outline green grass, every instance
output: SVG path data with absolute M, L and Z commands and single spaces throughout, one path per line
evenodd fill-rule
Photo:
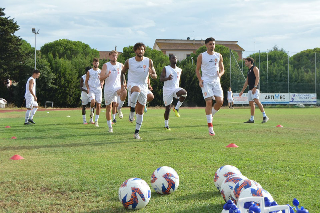
M 123 181 L 132 177 L 142 178 L 151 186 L 150 181 L 151 175 L 156 168 L 167 165 L 174 168 L 179 173 L 180 183 L 177 191 L 167 196 L 158 195 L 152 189 L 152 196 L 148 205 L 138 212 L 176 212 L 183 213 L 204 212 L 217 213 L 221 212 L 224 201 L 213 183 L 214 172 L 220 167 L 227 164 L 234 165 L 247 177 L 258 182 L 268 191 L 279 204 L 292 204 L 292 200 L 295 196 L 309 212 L 318 212 L 320 208 L 318 199 L 320 192 L 319 182 L 320 168 L 320 108 L 288 109 L 269 108 L 265 110 L 271 121 L 261 125 L 262 114 L 256 109 L 256 124 L 243 124 L 249 117 L 250 112 L 248 108 L 230 110 L 223 107 L 215 116 L 213 123 L 216 136 L 211 137 L 208 133 L 204 108 L 190 109 L 180 108 L 181 117 L 177 118 L 171 113 L 170 123 L 171 131 L 164 131 L 163 109 L 150 109 L 145 115 L 140 135 L 144 140 L 138 141 L 133 139 L 135 125 L 128 122 L 128 109 L 123 110 L 125 117 L 114 125 L 114 134 L 109 134 L 104 113 L 99 120 L 100 128 L 96 128 L 92 125 L 82 125 L 81 110 L 45 111 L 38 111 L 34 119 L 37 125 L 23 126 L 25 111 L 0 113 L 0 212 L 127 212 L 118 199 L 118 189 Z M 21 155 L 25 160 L 14 161 L 9 159 L 16 154 Z M 236 143 L 240 148 L 225 148 L 229 143 Z M 284 128 L 275 128 L 280 123 Z M 11 139 L 14 135 L 18 139 Z

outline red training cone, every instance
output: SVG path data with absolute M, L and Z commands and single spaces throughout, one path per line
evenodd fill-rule
M 10 126 L 6 126 L 5 128 L 12 128 Z
M 18 138 L 14 136 L 10 139 L 16 139 Z
M 236 144 L 232 143 L 231 143 L 225 147 L 232 148 L 238 148 L 238 146 Z
M 283 127 L 283 126 L 279 124 L 280 125 L 275 126 L 278 127 Z
M 9 159 L 15 160 L 19 160 L 24 159 L 22 156 L 18 155 L 15 155 Z

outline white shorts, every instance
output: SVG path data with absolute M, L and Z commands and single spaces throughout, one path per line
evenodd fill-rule
M 118 88 L 114 88 L 111 90 L 105 90 L 104 93 L 105 104 L 108 105 L 112 103 L 113 102 L 117 102 L 117 95 L 118 97 L 117 91 L 121 89 L 121 87 L 116 87 Z
M 138 86 L 141 92 L 140 93 L 138 97 L 138 102 L 142 105 L 146 105 L 147 101 L 147 95 L 151 93 L 152 93 L 148 88 L 143 85 L 144 86 L 138 85 L 128 85 L 128 106 L 131 106 L 131 90 L 133 86 Z
M 235 101 L 232 99 L 228 99 L 228 103 L 231 103 Z
M 258 99 L 259 101 L 259 97 L 260 93 L 259 89 L 256 89 L 256 90 L 255 94 L 252 94 L 252 90 L 249 90 L 248 93 L 248 101 L 254 101 L 254 99 Z
M 29 108 L 38 107 L 38 103 L 35 101 L 33 96 L 29 96 L 31 97 L 25 97 L 26 101 L 26 108 L 31 109 Z
M 94 100 L 98 103 L 101 104 L 102 100 L 102 89 L 100 88 L 93 88 L 95 89 L 90 89 L 89 91 L 90 101 Z
M 81 93 L 81 97 L 80 98 L 82 101 L 82 105 L 88 105 L 86 104 L 90 103 L 90 97 L 88 93 L 87 95 L 87 92 L 82 91 Z
M 209 83 L 203 82 L 203 87 L 201 88 L 202 90 L 203 95 L 204 99 L 210 98 L 212 97 L 214 101 L 214 96 L 219 97 L 223 97 L 223 91 L 220 82 L 213 82 Z
M 183 90 L 183 88 L 179 87 L 177 88 L 163 88 L 163 97 L 164 105 L 166 106 L 170 105 L 173 101 L 173 97 L 174 98 L 178 99 L 179 98 L 176 93 L 180 91 L 181 90 Z

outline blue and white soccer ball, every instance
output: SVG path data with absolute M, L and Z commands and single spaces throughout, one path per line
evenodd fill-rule
M 120 201 L 126 209 L 139 209 L 143 208 L 148 204 L 151 197 L 151 191 L 149 185 L 143 180 L 139 178 L 131 178 L 122 183 L 119 189 L 119 199 Z
M 232 196 L 234 188 L 238 182 L 246 180 L 248 180 L 248 178 L 242 175 L 236 174 L 234 175 L 232 175 L 228 176 L 222 184 L 221 187 L 221 191 L 220 191 L 222 196 L 226 203 L 229 200 L 233 200 Z
M 174 192 L 178 188 L 179 184 L 179 177 L 177 173 L 173 168 L 167 166 L 164 166 L 160 167 L 154 171 L 151 177 L 151 185 L 154 190 L 158 193 L 163 194 L 170 194 Z
M 241 173 L 239 169 L 234 166 L 230 165 L 225 165 L 221 167 L 215 172 L 214 181 L 214 183 L 216 187 L 220 192 L 221 190 L 221 186 L 222 184 L 228 176 L 232 175 L 237 174 L 241 175 Z

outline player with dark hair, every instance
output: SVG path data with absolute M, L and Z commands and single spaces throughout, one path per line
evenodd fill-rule
M 157 75 L 153 66 L 153 61 L 145 56 L 144 58 L 145 49 L 145 45 L 142 43 L 136 43 L 134 46 L 135 56 L 127 60 L 125 63 L 121 73 L 121 87 L 122 91 L 125 91 L 125 87 L 124 83 L 125 79 L 125 75 L 128 71 L 128 76 L 127 87 L 130 92 L 130 110 L 129 121 L 133 122 L 134 111 L 136 113 L 136 127 L 134 137 L 136 139 L 141 139 L 139 133 L 143 120 L 144 107 L 147 101 L 148 84 L 148 80 L 149 74 L 153 79 L 157 79 Z
M 205 40 L 205 44 L 207 49 L 207 51 L 200 54 L 197 59 L 196 74 L 199 81 L 199 85 L 202 90 L 203 96 L 206 102 L 206 106 L 205 111 L 208 125 L 209 135 L 213 136 L 215 133 L 213 130 L 212 120 L 215 113 L 219 111 L 223 103 L 223 91 L 221 86 L 220 79 L 224 72 L 223 58 L 221 54 L 214 51 L 215 47 L 215 39 L 211 37 Z M 217 101 L 216 102 L 212 109 L 213 100 Z M 201 74 L 199 73 L 201 68 Z
M 38 106 L 36 94 L 36 79 L 39 78 L 40 74 L 40 71 L 38 70 L 34 70 L 32 76 L 27 80 L 26 87 L 25 98 L 26 102 L 26 106 L 27 110 L 26 112 L 24 125 L 32 124 L 36 124 L 35 123 L 33 120 L 33 118 L 38 108 Z
M 173 98 L 179 99 L 176 105 L 173 109 L 175 113 L 176 117 L 180 117 L 179 110 L 180 107 L 187 96 L 187 91 L 179 86 L 180 79 L 182 71 L 181 68 L 180 68 L 176 66 L 177 62 L 177 59 L 175 55 L 169 55 L 170 65 L 164 67 L 161 74 L 160 78 L 161 79 L 159 80 L 164 82 L 163 91 L 163 100 L 166 108 L 165 111 L 164 115 L 165 123 L 165 128 L 166 130 L 170 130 L 169 125 L 169 115 L 171 107 L 171 103 L 173 102 Z
M 86 76 L 86 74 L 85 73 L 80 79 L 81 98 L 82 106 L 82 110 L 83 124 L 88 124 L 86 120 L 86 107 L 90 102 L 90 98 L 88 93 L 87 88 L 85 84 Z M 93 113 L 91 113 L 90 114 L 90 123 L 94 123 L 93 120 L 92 114 L 93 115 L 94 112 L 94 111 L 94 107 L 92 111 L 90 108 L 90 112 L 91 112 L 93 112 Z M 85 68 L 86 73 L 92 68 L 90 66 Z
M 245 64 L 249 69 L 247 73 L 247 78 L 244 84 L 243 88 L 239 94 L 241 97 L 244 91 L 247 87 L 249 84 L 248 99 L 251 111 L 251 116 L 249 120 L 243 123 L 254 123 L 255 104 L 257 104 L 257 105 L 262 113 L 263 117 L 262 123 L 266 123 L 269 119 L 266 114 L 262 105 L 259 99 L 259 96 L 260 92 L 258 88 L 259 84 L 259 69 L 255 66 L 253 65 L 254 61 L 254 59 L 248 56 L 245 60 Z

